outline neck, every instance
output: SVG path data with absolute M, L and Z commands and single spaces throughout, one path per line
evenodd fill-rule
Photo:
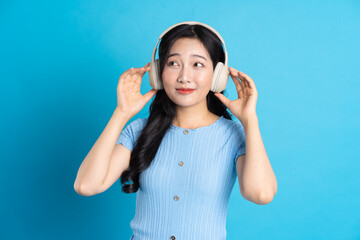
M 215 122 L 215 121 L 220 117 L 215 114 L 211 113 L 207 108 L 206 101 L 203 101 L 203 102 L 197 105 L 189 107 L 185 107 L 177 106 L 176 111 L 176 115 L 173 120 L 173 124 L 176 126 L 183 128 L 194 129 L 200 127 L 207 126 Z

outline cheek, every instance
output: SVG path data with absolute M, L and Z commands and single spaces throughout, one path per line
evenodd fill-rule
M 165 71 L 165 68 L 162 75 L 162 81 L 163 87 L 167 95 L 170 96 L 174 94 L 173 92 L 173 88 L 174 88 L 172 79 L 173 77 L 170 73 Z M 171 100 L 173 100 L 172 98 Z
M 198 82 L 199 86 L 201 86 L 201 88 L 206 88 L 210 89 L 212 82 L 212 74 L 208 74 L 201 76 L 201 77 Z
M 170 71 L 166 71 L 164 68 L 164 70 L 161 77 L 162 81 L 164 85 L 171 85 L 173 80 L 175 76 L 173 75 L 175 74 Z

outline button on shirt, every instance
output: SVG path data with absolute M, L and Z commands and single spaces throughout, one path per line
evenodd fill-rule
M 244 129 L 240 122 L 227 119 L 221 116 L 217 121 L 208 126 L 191 129 L 186 129 L 171 125 L 164 136 L 157 152 L 149 167 L 139 175 L 140 187 L 136 193 L 136 206 L 135 215 L 129 224 L 133 232 L 131 239 L 136 240 L 176 239 L 181 240 L 210 239 L 219 240 L 226 239 L 226 221 L 229 198 L 236 179 L 236 161 L 239 156 L 245 154 L 246 146 Z M 147 121 L 147 118 L 135 120 L 126 126 L 121 133 L 116 143 L 121 144 L 132 151 L 135 143 Z

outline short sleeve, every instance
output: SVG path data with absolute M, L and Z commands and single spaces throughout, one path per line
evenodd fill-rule
M 235 122 L 234 137 L 236 151 L 234 160 L 234 164 L 236 167 L 236 160 L 237 160 L 239 156 L 246 154 L 246 141 L 244 129 L 241 123 L 239 122 Z
M 125 127 L 120 134 L 120 135 L 116 143 L 117 144 L 121 144 L 127 148 L 132 151 L 134 147 L 134 145 L 136 141 L 140 135 L 143 128 L 145 127 L 147 119 L 136 119 Z

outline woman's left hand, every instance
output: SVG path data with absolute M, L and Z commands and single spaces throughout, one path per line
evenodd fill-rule
M 231 78 L 232 78 L 235 84 L 238 95 L 238 99 L 232 101 L 230 100 L 222 94 L 218 92 L 215 93 L 215 97 L 216 95 L 222 103 L 223 102 L 228 109 L 230 110 L 233 115 L 239 119 L 242 123 L 252 116 L 256 115 L 256 105 L 258 93 L 256 89 L 254 81 L 246 74 L 239 71 L 231 67 L 229 69 Z

